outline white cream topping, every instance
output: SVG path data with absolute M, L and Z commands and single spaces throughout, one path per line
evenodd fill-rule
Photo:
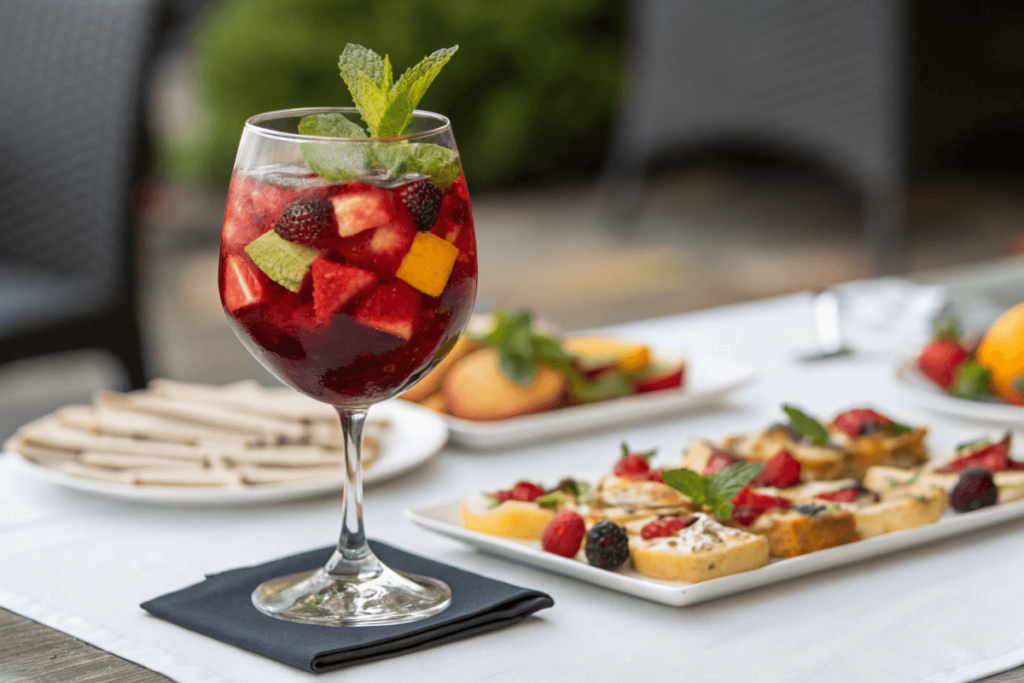
M 691 525 L 681 530 L 674 536 L 651 539 L 647 549 L 654 551 L 691 553 L 709 549 L 722 545 L 726 545 L 730 538 L 740 538 L 750 535 L 745 532 L 722 525 L 706 514 L 696 513 L 697 521 Z

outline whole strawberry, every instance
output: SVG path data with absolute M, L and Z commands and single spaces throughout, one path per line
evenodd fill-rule
M 577 555 L 586 532 L 585 522 L 580 514 L 572 510 L 564 510 L 555 515 L 542 534 L 542 546 L 544 550 L 564 557 L 572 558 Z
M 648 451 L 643 453 L 631 453 L 627 443 L 623 442 L 621 445 L 622 453 L 620 460 L 617 462 L 613 470 L 614 475 L 620 477 L 631 477 L 645 475 L 650 471 L 649 459 L 655 454 L 655 450 Z
M 959 341 L 959 336 L 954 329 L 942 330 L 936 338 L 924 347 L 917 360 L 917 366 L 923 374 L 944 389 L 949 390 L 955 382 L 957 369 L 968 360 L 968 354 Z

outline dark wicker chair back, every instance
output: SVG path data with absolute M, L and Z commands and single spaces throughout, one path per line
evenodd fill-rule
M 112 352 L 124 362 L 133 385 L 142 386 L 146 378 L 136 314 L 136 196 L 148 159 L 144 120 L 145 90 L 162 23 L 160 0 L 3 0 L 0 9 L 0 362 L 42 353 L 95 346 Z

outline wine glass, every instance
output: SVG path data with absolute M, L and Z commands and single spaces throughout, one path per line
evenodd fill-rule
M 469 198 L 449 120 L 434 113 L 416 111 L 404 135 L 388 139 L 316 137 L 297 133 L 303 117 L 340 115 L 355 121 L 355 108 L 317 108 L 271 112 L 251 117 L 245 124 L 231 182 L 222 235 L 219 278 L 221 299 L 231 327 L 248 350 L 273 374 L 294 389 L 337 408 L 344 437 L 346 468 L 341 536 L 332 557 L 323 568 L 269 580 L 254 590 L 252 601 L 261 612 L 290 621 L 328 625 L 375 625 L 414 621 L 443 611 L 451 602 L 450 588 L 436 579 L 402 573 L 382 564 L 367 544 L 362 515 L 361 435 L 368 408 L 409 388 L 447 354 L 464 331 L 474 305 L 477 276 L 475 236 Z

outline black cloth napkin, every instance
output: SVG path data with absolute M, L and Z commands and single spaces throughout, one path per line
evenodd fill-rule
M 554 602 L 550 595 L 484 577 L 403 551 L 372 539 L 369 545 L 383 562 L 394 569 L 440 579 L 449 585 L 453 594 L 452 604 L 442 613 L 419 621 L 399 625 L 359 627 L 333 627 L 286 622 L 263 614 L 252 605 L 251 594 L 257 585 L 271 578 L 316 568 L 325 564 L 331 555 L 334 547 L 318 549 L 255 566 L 236 569 L 208 576 L 205 581 L 145 602 L 140 606 L 153 615 L 194 631 L 307 671 L 324 672 L 413 652 L 495 630 L 517 623 L 539 610 L 552 607 Z

